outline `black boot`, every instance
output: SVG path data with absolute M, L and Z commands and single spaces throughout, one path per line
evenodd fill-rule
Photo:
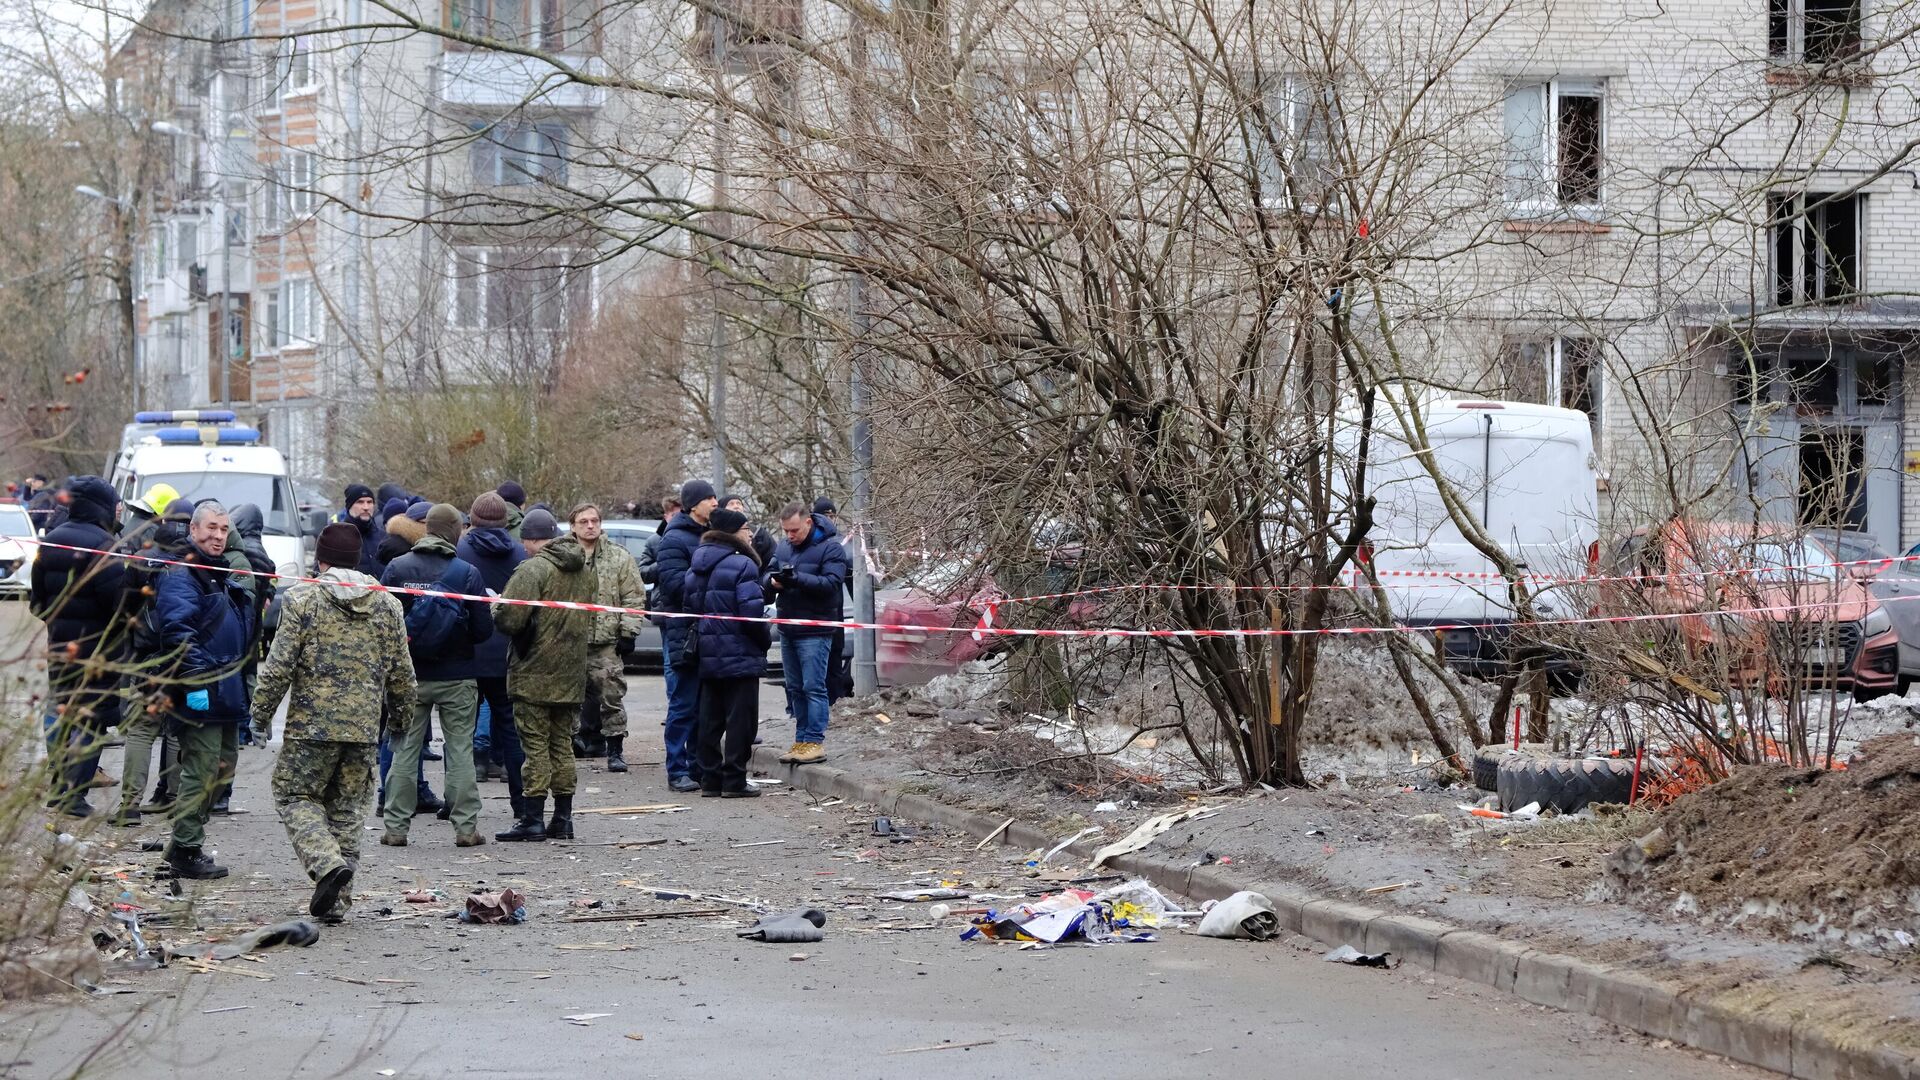
M 623 757 L 624 737 L 608 737 L 606 741 L 607 761 L 607 770 L 611 773 L 624 773 L 628 771 L 628 766 Z
M 166 858 L 167 864 L 176 878 L 195 880 L 208 880 L 224 878 L 228 873 L 227 868 L 218 865 L 198 847 L 187 848 L 175 846 L 169 848 Z
M 546 837 L 554 839 L 574 839 L 574 832 L 572 816 L 572 795 L 555 793 L 554 798 L 555 809 L 553 815 L 546 825 Z
M 545 809 L 545 797 L 524 796 L 522 802 L 523 812 L 512 828 L 496 834 L 496 840 L 502 842 L 529 841 L 545 841 L 548 834 L 541 820 Z

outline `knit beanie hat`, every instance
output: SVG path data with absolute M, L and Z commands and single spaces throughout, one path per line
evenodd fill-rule
M 518 507 L 525 507 L 527 497 L 524 488 L 519 483 L 509 480 L 499 485 L 496 492 L 502 499 Z
M 356 483 L 346 485 L 344 493 L 344 505 L 350 509 L 360 498 L 374 498 L 374 492 L 368 485 Z
M 526 514 L 521 526 L 521 539 L 526 540 L 551 540 L 559 535 L 557 524 L 552 514 L 545 510 L 536 509 Z
M 405 500 L 401 498 L 390 498 L 381 508 L 378 517 L 379 521 L 383 522 L 390 521 L 393 517 L 404 515 L 407 505 Z
M 683 510 L 691 512 L 696 505 L 707 500 L 717 498 L 713 484 L 703 480 L 689 480 L 682 485 L 680 496 Z
M 450 543 L 458 543 L 462 529 L 462 519 L 458 509 L 448 503 L 433 504 L 425 516 L 425 522 L 429 535 L 440 537 Z
M 508 513 L 506 500 L 496 492 L 485 492 L 476 498 L 469 509 L 473 527 L 478 528 L 505 528 Z
M 747 524 L 747 516 L 740 512 L 722 508 L 714 511 L 709 520 L 709 530 L 727 533 L 736 533 Z
M 361 532 L 354 526 L 344 522 L 335 522 L 326 526 L 319 534 L 316 545 L 316 560 L 332 568 L 356 569 L 361 559 Z
M 409 503 L 404 512 L 404 516 L 414 521 L 424 523 L 433 505 L 423 500 L 418 502 Z

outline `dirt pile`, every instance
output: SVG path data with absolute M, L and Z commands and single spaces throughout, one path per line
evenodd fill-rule
M 1846 770 L 1810 770 L 1778 765 L 1745 766 L 1724 781 L 1680 799 L 1660 817 L 1660 830 L 1623 849 L 1614 859 L 1615 871 L 1637 895 L 1732 923 L 1772 923 L 1802 938 L 1844 942 L 1857 948 L 1906 951 L 1920 941 L 1920 801 L 1920 736 L 1894 733 L 1865 742 Z

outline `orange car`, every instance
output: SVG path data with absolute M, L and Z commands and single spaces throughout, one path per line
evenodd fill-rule
M 1798 667 L 1801 685 L 1849 691 L 1860 701 L 1896 692 L 1899 680 L 1899 638 L 1889 613 L 1854 576 L 1826 565 L 1835 561 L 1827 551 L 1784 524 L 1671 521 L 1660 526 L 1640 529 L 1616 542 L 1608 576 L 1638 575 L 1640 580 L 1608 582 L 1603 591 L 1603 610 L 1621 614 L 1675 614 L 1682 636 L 1696 652 L 1716 645 L 1729 647 L 1743 678 L 1754 678 L 1785 663 Z

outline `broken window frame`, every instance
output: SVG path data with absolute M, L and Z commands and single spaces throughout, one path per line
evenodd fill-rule
M 1507 152 L 1503 179 L 1509 212 L 1513 218 L 1571 217 L 1591 220 L 1603 215 L 1606 201 L 1608 149 L 1608 101 L 1606 78 L 1556 78 L 1511 86 L 1503 101 L 1503 130 Z M 1564 143 L 1569 100 L 1592 101 L 1598 117 L 1591 157 L 1592 178 L 1574 189 Z
M 1767 233 L 1773 305 L 1779 307 L 1857 303 L 1866 291 L 1867 262 L 1865 257 L 1870 205 L 1866 193 L 1843 195 L 1835 193 L 1801 192 L 1788 195 L 1770 196 Z M 1851 224 L 1851 251 L 1847 251 L 1834 244 L 1833 224 L 1844 220 Z M 1851 280 L 1841 276 L 1851 267 Z

